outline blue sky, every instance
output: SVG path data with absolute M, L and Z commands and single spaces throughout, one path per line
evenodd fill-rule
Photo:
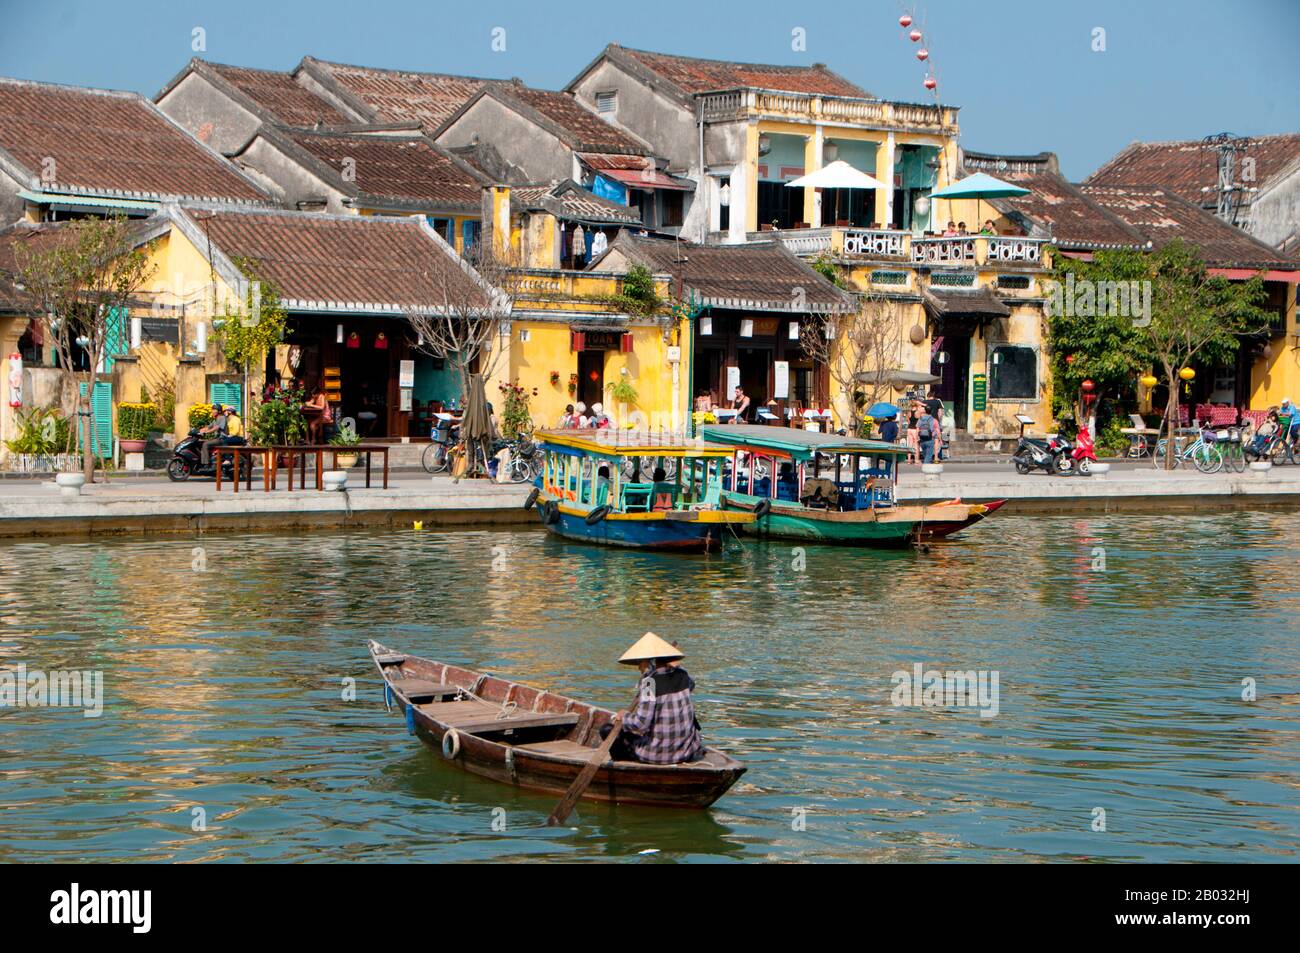
M 457 2 L 434 0 L 190 0 L 94 2 L 90 0 L 0 0 L 0 75 L 155 94 L 190 58 L 193 29 L 204 29 L 208 60 L 275 69 L 289 69 L 304 55 L 367 65 L 522 79 L 532 85 L 561 88 L 609 42 L 666 52 L 746 61 L 803 64 L 823 62 L 879 97 L 925 102 L 924 70 L 896 21 L 909 8 L 925 32 L 944 102 L 959 106 L 963 144 L 967 149 L 1013 153 L 1056 150 L 1066 175 L 1077 181 L 1134 139 L 1194 138 L 1221 131 L 1253 135 L 1300 130 L 1300 0 L 937 0 L 905 5 L 894 0 L 781 3 L 764 0 L 643 0 L 635 3 Z M 490 38 L 494 27 L 505 28 L 505 51 L 493 52 Z M 792 50 L 792 30 L 805 30 L 807 51 Z M 1091 50 L 1096 26 L 1105 29 L 1105 52 Z

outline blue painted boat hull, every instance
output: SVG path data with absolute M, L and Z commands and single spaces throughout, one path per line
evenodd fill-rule
M 651 550 L 668 550 L 682 552 L 708 552 L 721 550 L 722 534 L 728 531 L 726 524 L 670 520 L 624 520 L 608 518 L 588 526 L 585 516 L 560 512 L 558 521 L 546 526 L 548 532 L 566 539 L 600 545 Z

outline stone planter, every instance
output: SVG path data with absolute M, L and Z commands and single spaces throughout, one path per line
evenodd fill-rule
M 1104 478 L 1111 472 L 1111 464 L 1103 462 L 1094 462 L 1090 464 L 1090 476 Z
M 322 473 L 322 485 L 324 490 L 329 491 L 340 491 L 346 489 L 348 475 L 345 470 L 327 470 Z
M 86 481 L 84 473 L 61 472 L 55 475 L 55 482 L 64 497 L 78 497 Z
M 1248 472 L 1252 477 L 1261 478 L 1269 478 L 1273 465 L 1271 461 L 1266 460 L 1264 461 L 1253 461 L 1248 464 Z
M 939 463 L 934 463 L 924 464 L 921 465 L 921 471 L 924 479 L 931 481 L 935 480 L 943 473 L 943 464 Z
M 129 471 L 142 471 L 146 469 L 145 456 L 144 452 L 126 452 L 124 455 L 124 470 Z
M 145 450 L 148 442 L 147 439 L 132 440 L 120 439 L 119 445 L 123 453 L 130 454 L 142 454 Z
M 344 470 L 356 466 L 359 460 L 359 453 L 339 452 L 336 459 L 336 463 L 340 470 Z

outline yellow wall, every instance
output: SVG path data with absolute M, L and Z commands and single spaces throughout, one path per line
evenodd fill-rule
M 1270 341 L 1271 356 L 1258 358 L 1254 363 L 1251 374 L 1250 409 L 1264 410 L 1279 405 L 1284 398 L 1300 399 L 1300 318 L 1297 314 L 1297 286 L 1289 285 L 1287 289 L 1286 309 L 1287 313 L 1286 332 L 1283 336 Z
M 510 320 L 510 337 L 492 378 L 486 382 L 490 399 L 495 398 L 500 384 L 508 380 L 538 393 L 530 399 L 531 414 L 537 427 L 555 427 L 568 404 L 577 400 L 567 392 L 570 376 L 578 372 L 578 354 L 571 350 L 570 332 L 572 323 L 597 322 L 610 312 L 610 305 L 602 299 L 618 293 L 618 276 L 598 273 L 550 272 L 550 278 L 564 286 L 564 292 L 548 296 L 536 293 L 515 295 L 516 316 Z M 641 429 L 680 429 L 689 419 L 687 368 L 688 349 L 682 325 L 673 326 L 665 343 L 662 318 L 630 317 L 627 329 L 633 336 L 633 352 L 606 351 L 604 359 L 605 410 L 619 427 L 635 423 Z M 608 393 L 609 386 L 621 379 L 624 372 L 639 396 L 634 406 L 619 407 Z M 681 358 L 674 385 L 674 366 L 667 360 L 668 346 L 681 346 Z M 555 319 L 517 316 L 520 310 L 555 312 Z M 668 295 L 667 279 L 656 278 L 656 288 L 661 298 Z M 556 385 L 549 381 L 552 371 L 560 376 Z

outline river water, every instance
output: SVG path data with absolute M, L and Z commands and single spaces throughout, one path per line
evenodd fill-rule
M 1295 514 L 1261 512 L 1204 516 L 1112 516 L 1094 519 L 1000 516 L 925 553 L 746 544 L 715 556 L 647 555 L 562 543 L 533 530 L 219 535 L 78 542 L 0 542 L 0 667 L 103 672 L 103 715 L 92 719 L 71 708 L 0 708 L 0 860 L 259 861 L 586 859 L 672 860 L 1295 861 L 1300 854 L 1300 523 Z M 582 805 L 567 828 L 543 826 L 555 798 L 476 779 L 443 764 L 385 710 L 366 639 L 621 708 L 635 685 L 617 656 L 648 628 L 682 643 L 706 738 L 748 764 L 748 774 L 708 812 Z M 923 668 L 997 674 L 996 705 L 905 706 L 891 675 Z

